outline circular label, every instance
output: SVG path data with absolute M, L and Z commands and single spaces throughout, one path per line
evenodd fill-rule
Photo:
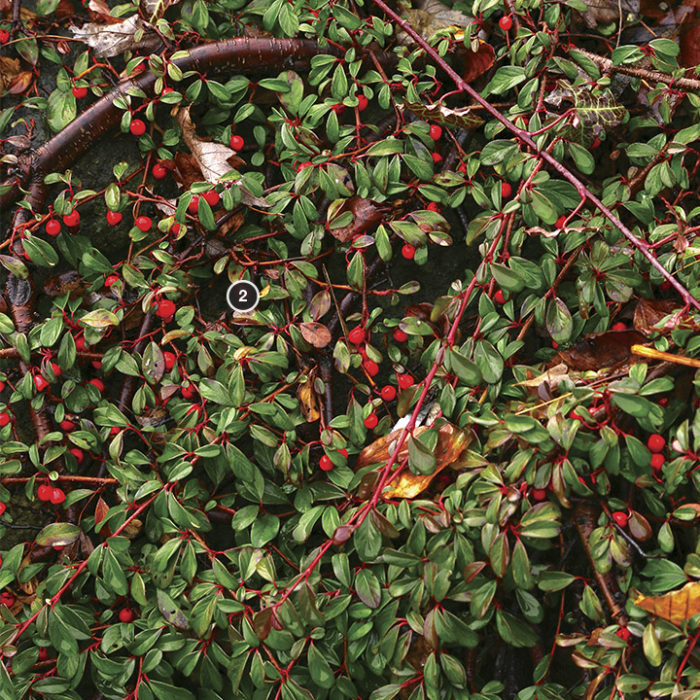
M 260 299 L 260 295 L 258 289 L 252 282 L 244 280 L 240 280 L 231 284 L 227 292 L 227 304 L 236 312 L 252 312 L 257 306 Z

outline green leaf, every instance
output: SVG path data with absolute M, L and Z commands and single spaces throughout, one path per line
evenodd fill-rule
M 307 652 L 309 668 L 309 672 L 314 682 L 322 688 L 329 689 L 334 685 L 334 674 L 324 655 L 320 653 L 313 642 L 311 642 Z

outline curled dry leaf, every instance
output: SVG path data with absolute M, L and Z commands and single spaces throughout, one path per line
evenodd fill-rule
M 694 615 L 700 613 L 700 581 L 694 581 L 686 584 L 680 589 L 672 591 L 660 596 L 645 596 L 640 594 L 635 601 L 635 605 L 656 616 L 664 619 L 679 627 Z
M 147 53 L 153 52 L 162 46 L 161 38 L 149 24 L 140 19 L 136 14 L 116 24 L 102 23 L 87 23 L 81 27 L 71 26 L 70 30 L 76 39 L 85 43 L 93 49 L 96 57 L 111 57 L 119 55 L 127 51 L 141 50 Z
M 315 348 L 323 348 L 330 344 L 332 337 L 330 331 L 324 324 L 317 322 L 303 322 L 299 324 L 299 329 L 304 339 Z
M 632 361 L 637 361 L 632 354 L 631 349 L 632 344 L 643 344 L 646 340 L 645 336 L 637 331 L 612 331 L 604 333 L 588 335 L 576 343 L 567 350 L 560 351 L 553 360 L 554 364 L 565 363 L 569 369 L 581 371 L 594 371 Z
M 384 498 L 414 498 L 427 488 L 435 476 L 448 466 L 457 470 L 462 466 L 460 458 L 472 440 L 471 436 L 450 423 L 444 423 L 438 430 L 438 440 L 435 452 L 437 463 L 434 472 L 429 475 L 415 474 L 407 470 L 402 471 L 389 490 L 384 492 Z M 372 464 L 385 463 L 394 452 L 401 430 L 396 430 L 380 438 L 365 448 L 357 458 L 356 468 L 359 469 Z M 406 440 L 397 457 L 396 464 L 400 464 L 408 455 L 408 440 Z M 426 430 L 428 426 L 420 426 L 411 431 L 414 438 Z
M 297 397 L 301 411 L 306 421 L 310 423 L 317 421 L 320 417 L 320 413 L 318 403 L 318 398 L 314 389 L 313 381 L 308 380 L 302 384 L 299 384 L 297 388 Z

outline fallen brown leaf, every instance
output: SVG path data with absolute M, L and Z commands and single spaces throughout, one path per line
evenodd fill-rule
M 297 386 L 297 397 L 301 411 L 306 421 L 310 423 L 319 420 L 321 414 L 318 405 L 318 398 L 313 385 L 313 379 L 309 378 L 306 382 Z
M 76 39 L 83 42 L 92 48 L 96 57 L 113 57 L 128 51 L 140 50 L 149 53 L 154 51 L 162 46 L 162 40 L 153 27 L 135 15 L 113 24 L 107 22 L 95 23 L 86 23 L 82 27 L 70 26 L 70 30 Z
M 576 343 L 567 350 L 561 351 L 554 357 L 553 364 L 565 363 L 571 369 L 582 371 L 594 371 L 631 361 L 636 362 L 632 355 L 631 348 L 632 344 L 641 344 L 646 341 L 646 337 L 638 331 L 609 331 L 604 333 L 589 335 Z
M 344 200 L 338 200 L 341 204 L 336 207 L 329 207 L 328 216 L 329 222 L 347 211 L 352 212 L 353 220 L 351 224 L 340 228 L 331 228 L 330 233 L 341 242 L 346 242 L 372 228 L 382 220 L 384 208 L 370 199 L 354 196 Z

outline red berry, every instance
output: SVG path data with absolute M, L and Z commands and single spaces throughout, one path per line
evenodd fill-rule
M 61 504 L 66 500 L 66 496 L 63 490 L 59 488 L 53 488 L 51 493 L 50 502 L 55 505 Z
M 37 496 L 40 501 L 46 502 L 50 500 L 53 489 L 53 487 L 48 484 L 44 483 L 39 486 L 37 490 Z
M 647 441 L 647 445 L 648 449 L 652 452 L 658 453 L 663 451 L 665 447 L 666 443 L 665 439 L 661 434 L 655 433 L 650 435 Z
M 172 370 L 175 365 L 176 361 L 176 356 L 172 352 L 166 351 L 162 353 L 163 355 L 166 371 Z
M 661 469 L 665 462 L 665 458 L 663 454 L 659 453 L 654 453 L 651 457 L 650 463 L 654 471 L 657 471 Z
M 380 392 L 381 398 L 385 401 L 393 401 L 397 394 L 396 388 L 391 385 L 387 385 L 382 388 Z
M 191 200 L 188 205 L 188 212 L 193 215 L 197 214 L 198 210 L 199 200 L 199 196 L 195 195 Z
M 196 394 L 196 389 L 193 383 L 185 387 L 181 387 L 181 393 L 184 399 L 189 399 L 193 398 Z
M 373 377 L 377 375 L 379 371 L 379 367 L 377 363 L 369 359 L 367 359 L 362 362 L 362 365 L 366 373 L 371 377 Z
M 87 87 L 73 87 L 72 92 L 73 96 L 77 99 L 82 99 L 86 97 L 88 93 Z
M 100 393 L 104 392 L 105 386 L 104 382 L 100 379 L 97 378 L 89 380 L 88 384 L 89 384 L 95 387 L 98 391 Z
M 0 595 L 0 604 L 8 607 L 12 607 L 16 601 L 15 596 L 9 592 L 3 591 Z
M 509 199 L 512 195 L 513 189 L 509 182 L 501 182 L 501 195 L 503 199 Z
M 166 178 L 168 174 L 167 168 L 160 163 L 156 163 L 152 169 L 152 176 L 157 180 L 162 180 Z
M 168 232 L 174 235 L 177 236 L 180 234 L 181 226 L 178 222 L 174 222 L 176 223 L 173 223 Z
M 333 469 L 335 465 L 333 463 L 331 459 L 327 455 L 323 455 L 320 460 L 320 465 L 321 470 L 325 471 L 329 471 Z
M 400 389 L 406 389 L 412 386 L 415 382 L 414 378 L 409 374 L 397 374 L 397 382 Z
M 611 330 L 616 331 L 622 331 L 627 330 L 627 325 L 623 322 L 616 322 L 611 328 Z
M 131 134 L 138 137 L 143 135 L 146 131 L 146 124 L 142 120 L 138 119 L 133 119 L 130 125 L 130 130 Z
M 86 342 L 83 336 L 82 335 L 75 337 L 75 342 L 76 350 L 81 352 L 85 351 L 87 347 Z
M 4 45 L 5 44 L 9 41 L 10 35 L 8 31 L 3 29 L 4 30 L 0 30 L 0 44 Z
M 230 148 L 237 152 L 243 149 L 244 145 L 244 140 L 241 136 L 237 135 L 232 135 L 230 139 Z
M 440 213 L 441 209 L 440 205 L 435 202 L 431 202 L 427 205 L 426 209 L 429 211 Z
M 307 162 L 299 163 L 296 167 L 296 171 L 299 172 L 305 168 L 308 167 L 313 167 L 313 166 L 312 162 L 308 161 Z
M 123 608 L 119 611 L 118 616 L 120 622 L 125 623 L 129 623 L 133 621 L 135 616 L 133 611 L 129 608 Z
M 392 336 L 395 341 L 399 343 L 405 343 L 408 339 L 408 335 L 404 331 L 397 327 L 393 332 Z
M 612 513 L 612 517 L 616 524 L 622 528 L 626 527 L 628 523 L 629 517 L 627 513 L 620 511 L 616 511 Z
M 48 236 L 57 236 L 61 230 L 61 226 L 58 220 L 54 219 L 51 219 L 46 223 L 45 230 Z
M 512 18 L 508 15 L 504 15 L 499 21 L 499 27 L 505 32 L 509 31 L 513 24 Z
M 358 326 L 354 328 L 349 332 L 348 336 L 348 340 L 354 345 L 360 345 L 364 343 L 366 338 L 366 333 L 363 328 Z
M 220 199 L 220 195 L 217 191 L 212 189 L 207 192 L 203 194 L 203 198 L 211 207 L 215 207 L 219 203 Z
M 596 136 L 593 141 L 591 145 L 592 150 L 596 149 L 600 146 L 601 142 L 600 138 Z
M 53 372 L 56 377 L 60 377 L 62 375 L 63 371 L 61 367 L 56 362 L 52 362 L 51 361 L 50 366 Z
M 143 232 L 147 231 L 151 228 L 152 224 L 152 218 L 145 216 L 140 216 L 135 219 L 135 224 L 137 228 Z
M 157 305 L 156 315 L 163 320 L 167 320 L 171 319 L 174 314 L 176 310 L 175 304 L 170 300 L 166 299 L 162 299 Z
M 363 424 L 367 429 L 372 430 L 378 425 L 378 419 L 375 413 L 371 413 L 364 419 Z
M 11 418 L 8 412 L 7 411 L 3 411 L 1 412 L 0 413 L 0 427 L 3 427 L 9 424 L 11 420 Z
M 46 647 L 40 647 L 38 657 L 38 661 L 45 661 L 49 659 L 49 655 L 48 651 Z
M 79 465 L 84 461 L 84 454 L 82 450 L 78 448 L 70 448 L 68 451 L 76 460 Z
M 494 297 L 494 301 L 499 304 L 505 304 L 507 300 L 502 290 L 500 289 L 499 289 L 495 292 Z
M 412 260 L 415 256 L 416 248 L 409 244 L 404 244 L 401 249 L 401 253 L 402 257 L 408 260 Z
M 63 216 L 63 222 L 67 227 L 72 228 L 77 227 L 80 222 L 80 215 L 77 209 L 73 209 L 71 213 Z
M 337 115 L 341 114 L 344 111 L 345 107 L 342 103 L 338 103 L 331 106 L 331 110 Z
M 116 226 L 122 221 L 123 215 L 121 212 L 118 212 L 109 210 L 106 215 L 107 224 L 111 226 Z
M 118 426 L 112 426 L 110 429 L 110 436 L 114 436 L 120 433 L 122 429 Z
M 49 386 L 49 382 L 40 374 L 36 374 L 34 377 L 34 381 L 35 387 L 37 391 L 42 392 Z
M 631 637 L 631 633 L 629 629 L 625 627 L 621 627 L 618 631 L 617 629 L 616 636 L 617 636 L 621 639 L 626 642 L 628 642 Z
M 443 130 L 440 126 L 436 124 L 432 124 L 429 129 L 429 134 L 430 138 L 436 141 L 440 139 L 442 135 Z
M 72 421 L 66 418 L 65 418 L 59 423 L 59 427 L 65 432 L 70 432 L 76 428 L 76 424 Z
M 4 502 L 0 501 L 0 516 L 2 516 L 6 510 L 6 505 Z
M 110 274 L 112 275 L 108 275 L 105 279 L 104 286 L 108 288 L 112 286 L 117 282 L 119 281 L 119 276 L 116 274 Z
M 530 490 L 530 494 L 535 501 L 544 501 L 547 497 L 547 491 L 544 489 L 534 488 Z
M 359 95 L 358 98 L 358 104 L 357 108 L 359 112 L 362 112 L 368 107 L 369 101 L 367 97 L 363 95 Z
M 348 451 L 344 448 L 341 448 L 337 451 L 346 459 L 347 459 L 349 455 Z
M 658 398 L 657 404 L 662 407 L 666 407 L 669 401 L 668 397 L 663 397 L 659 399 Z
M 434 152 L 430 154 L 434 164 L 438 164 L 442 162 L 443 158 L 441 154 L 437 152 Z
M 556 220 L 555 225 L 556 229 L 559 230 L 563 229 L 567 218 L 566 216 L 562 215 Z

